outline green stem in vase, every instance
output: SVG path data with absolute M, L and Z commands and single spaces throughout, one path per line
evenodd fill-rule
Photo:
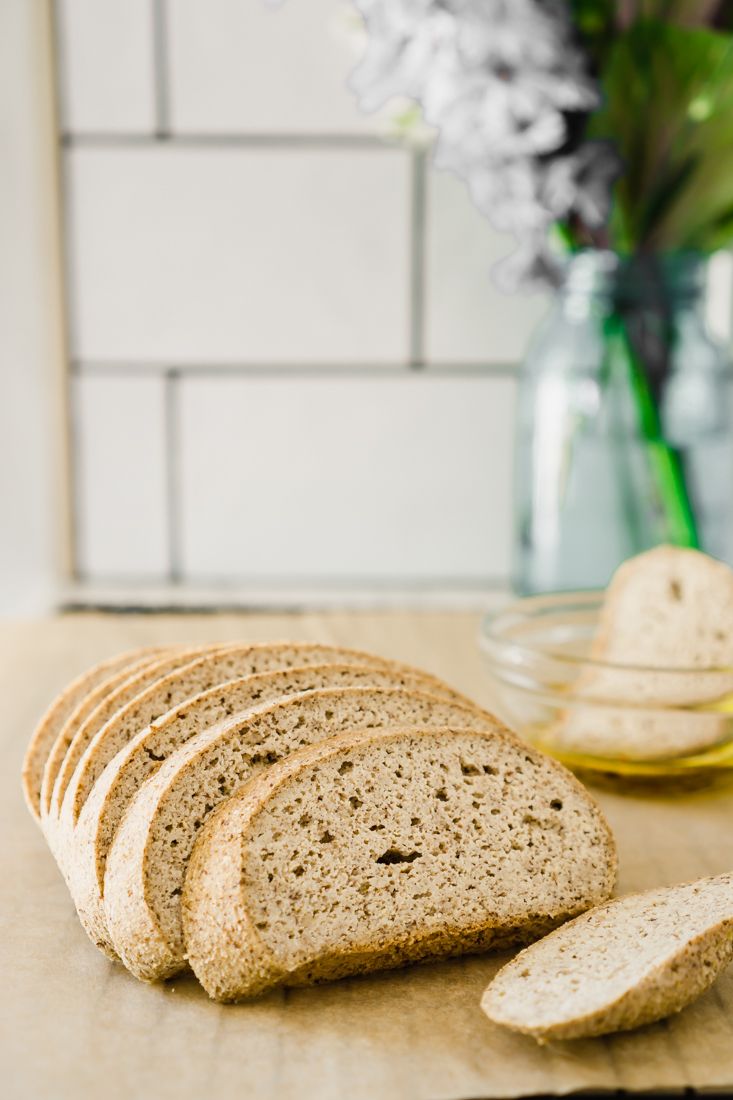
M 634 348 L 626 323 L 622 317 L 615 313 L 607 318 L 605 325 L 605 338 L 617 348 L 626 364 L 642 435 L 645 441 L 647 455 L 666 526 L 666 537 L 675 545 L 694 548 L 699 548 L 698 532 L 681 463 L 677 454 L 665 441 L 655 400 L 651 392 L 644 368 Z

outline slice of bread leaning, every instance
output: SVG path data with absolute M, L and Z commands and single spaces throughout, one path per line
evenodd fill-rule
M 186 700 L 146 727 L 122 748 L 106 766 L 94 784 L 82 808 L 70 842 L 73 852 L 71 890 L 79 911 L 85 914 L 85 925 L 96 942 L 104 942 L 105 923 L 103 903 L 104 878 L 108 851 L 127 806 L 145 781 L 156 772 L 169 756 L 198 733 L 232 716 L 292 694 L 323 688 L 363 686 L 424 691 L 469 706 L 473 705 L 440 681 L 426 674 L 402 670 L 398 667 L 380 667 L 351 664 L 317 664 L 260 673 L 225 682 Z M 281 646 L 260 649 L 249 657 L 248 667 L 297 659 L 299 647 Z M 322 651 L 311 649 L 302 654 L 304 658 L 320 655 Z
M 352 687 L 324 689 L 297 695 L 242 716 L 237 716 L 196 736 L 166 760 L 157 773 L 144 784 L 129 806 L 108 855 L 104 887 L 105 916 L 112 945 L 132 973 L 144 980 L 164 979 L 186 967 L 181 921 L 180 897 L 189 856 L 199 831 L 213 811 L 246 781 L 296 749 L 353 728 L 390 726 L 396 723 L 484 728 L 492 719 L 483 712 L 427 693 L 400 689 Z
M 617 571 L 608 587 L 590 657 L 604 663 L 583 673 L 573 687 L 574 696 L 588 700 L 588 707 L 580 704 L 567 714 L 552 736 L 553 746 L 566 752 L 588 753 L 607 758 L 658 761 L 701 751 L 719 740 L 726 730 L 726 719 L 718 713 L 682 709 L 708 704 L 733 692 L 733 572 L 728 566 L 698 551 L 662 546 L 626 561 Z
M 614 885 L 616 860 L 613 838 L 597 805 L 567 770 L 518 740 L 497 722 L 488 718 L 484 729 L 373 729 L 347 733 L 297 751 L 262 774 L 226 802 L 201 831 L 188 867 L 183 896 L 184 933 L 189 962 L 210 997 L 224 1002 L 253 996 L 273 986 L 300 984 L 404 964 L 414 960 L 510 946 L 532 940 L 568 918 L 607 898 Z
M 733 957 L 733 873 L 627 896 L 589 911 L 528 948 L 501 969 L 484 994 L 480 1007 L 493 1022 L 535 1037 L 539 1042 L 597 1036 L 649 1024 L 681 1010 L 708 988 Z

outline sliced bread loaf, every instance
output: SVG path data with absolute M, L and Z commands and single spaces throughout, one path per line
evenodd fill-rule
M 567 714 L 552 737 L 554 746 L 566 752 L 591 753 L 601 757 L 657 761 L 698 752 L 720 740 L 728 726 L 721 714 L 689 710 L 696 704 L 707 704 L 733 691 L 733 570 L 699 551 L 662 546 L 630 559 L 619 568 L 608 587 L 590 657 L 602 664 L 584 673 L 574 686 L 574 696 L 589 700 L 589 706 L 579 705 Z
M 221 684 L 183 702 L 140 732 L 111 760 L 95 783 L 80 813 L 71 842 L 74 852 L 72 893 L 79 909 L 86 914 L 89 926 L 98 929 L 94 939 L 101 939 L 104 927 L 103 890 L 108 850 L 127 806 L 144 782 L 155 773 L 169 756 L 198 733 L 232 716 L 292 694 L 318 689 L 362 686 L 427 691 L 437 696 L 473 706 L 438 680 L 426 674 L 358 665 L 328 664 L 298 667 L 248 676 Z
M 50 752 L 62 727 L 81 701 L 100 683 L 116 672 L 153 653 L 155 649 L 138 649 L 115 656 L 97 664 L 77 677 L 57 696 L 44 713 L 31 737 L 23 762 L 22 783 L 25 799 L 31 813 L 36 820 L 40 822 L 40 799 L 43 771 Z
M 531 940 L 611 894 L 615 875 L 615 849 L 607 824 L 586 791 L 565 769 L 521 742 L 488 717 L 486 729 L 391 729 L 354 731 L 296 752 L 237 792 L 202 829 L 188 868 L 183 897 L 183 923 L 189 963 L 211 997 L 223 1001 L 249 997 L 278 984 L 302 984 L 434 957 L 503 947 Z
M 535 1037 L 539 1041 L 597 1036 L 654 1022 L 682 1009 L 707 989 L 733 957 L 733 874 L 727 874 L 682 885 L 627 896 L 587 912 L 524 951 L 502 968 L 483 996 L 481 1007 L 491 1021 Z
M 188 858 L 198 833 L 210 814 L 244 782 L 288 753 L 348 729 L 387 726 L 398 722 L 482 728 L 493 719 L 482 712 L 427 694 L 403 689 L 352 688 L 319 690 L 295 696 L 248 715 L 237 716 L 193 738 L 168 759 L 132 800 L 109 851 L 104 887 L 105 914 L 112 944 L 129 969 L 140 979 L 153 980 L 170 976 L 185 966 L 185 953 L 181 929 L 180 897 Z
M 199 693 L 233 678 L 266 670 L 327 661 L 340 661 L 378 667 L 407 668 L 375 656 L 333 646 L 322 646 L 309 643 L 278 643 L 235 645 L 197 652 L 196 657 L 184 664 L 177 664 L 160 677 L 141 685 L 141 689 L 113 714 L 90 738 L 89 731 L 79 731 L 63 769 L 73 765 L 72 750 L 76 748 L 77 760 L 73 775 L 67 785 L 61 805 L 57 807 L 58 819 L 55 829 L 55 850 L 63 868 L 63 853 L 69 843 L 80 812 L 95 782 L 108 762 L 141 730 L 170 709 Z M 81 743 L 87 737 L 86 747 Z

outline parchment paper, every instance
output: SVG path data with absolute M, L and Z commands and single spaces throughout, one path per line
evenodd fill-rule
M 221 1007 L 209 1002 L 190 976 L 162 986 L 143 986 L 98 954 L 82 932 L 60 875 L 21 799 L 19 773 L 25 744 L 35 720 L 55 691 L 85 666 L 127 646 L 162 641 L 303 638 L 361 646 L 424 666 L 490 706 L 490 698 L 475 640 L 478 618 L 465 615 L 355 615 L 312 616 L 68 616 L 41 623 L 0 627 L 1 773 L 0 936 L 0 1092 L 6 1099 L 88 1097 L 199 1100 L 234 1097 L 259 1100 L 450 1100 L 603 1090 L 718 1089 L 733 1092 L 733 968 L 696 1004 L 668 1022 L 615 1038 L 538 1047 L 533 1041 L 493 1027 L 478 1009 L 480 994 L 502 960 L 489 956 L 458 960 L 269 996 L 249 1005 Z M 597 792 L 617 836 L 621 865 L 620 892 L 688 879 L 733 868 L 733 788 L 706 794 L 646 799 Z

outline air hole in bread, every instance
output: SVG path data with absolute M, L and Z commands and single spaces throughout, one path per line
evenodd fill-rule
M 440 787 L 436 792 L 436 798 L 440 801 L 447 802 L 448 798 L 447 792 L 445 787 Z
M 396 864 L 411 863 L 420 858 L 422 853 L 415 851 L 404 853 L 394 848 L 390 848 L 377 858 L 376 862 L 379 864 L 388 864 L 386 865 Z
M 550 808 L 556 811 L 559 811 L 563 809 L 563 802 L 559 799 L 553 799 L 550 803 Z

